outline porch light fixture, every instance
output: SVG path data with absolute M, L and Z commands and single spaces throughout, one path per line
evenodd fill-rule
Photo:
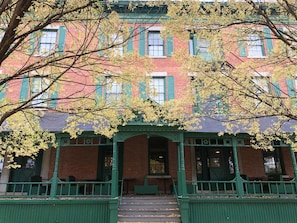
M 215 152 L 216 154 L 220 154 L 220 150 L 216 150 Z

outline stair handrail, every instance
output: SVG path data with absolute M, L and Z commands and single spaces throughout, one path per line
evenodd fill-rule
M 175 198 L 176 199 L 178 206 L 179 204 L 179 202 L 178 195 L 176 187 L 174 178 L 171 178 L 172 180 L 173 194 L 174 192 Z
M 120 189 L 119 202 L 119 204 L 121 204 L 123 195 L 123 188 L 124 182 L 124 178 L 120 179 L 122 180 L 119 180 L 121 184 Z

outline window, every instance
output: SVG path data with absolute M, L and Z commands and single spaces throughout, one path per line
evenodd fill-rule
M 264 77 L 260 76 L 262 77 L 256 77 L 252 79 L 252 80 L 254 84 L 255 90 L 255 94 L 259 95 L 265 93 L 269 92 L 270 89 L 269 84 L 269 77 Z
M 36 95 L 37 95 L 32 102 L 32 106 L 33 105 L 40 107 L 47 107 L 49 97 L 48 92 L 46 89 L 49 85 L 49 79 L 43 77 L 33 78 L 33 80 L 31 94 L 32 97 Z
M 110 37 L 108 39 L 108 45 L 111 46 L 112 46 L 111 51 L 111 55 L 115 56 L 119 56 L 123 55 L 124 51 L 123 44 L 123 39 L 122 32 L 119 31 L 118 33 L 110 35 Z
M 248 57 L 255 58 L 260 58 L 265 56 L 263 40 L 260 36 L 261 35 L 255 34 L 249 34 L 247 38 L 247 45 L 248 53 Z
M 211 60 L 213 56 L 210 52 L 209 54 L 209 49 L 211 44 L 210 40 L 205 38 L 202 38 L 198 40 L 195 36 L 191 34 L 190 36 L 189 43 L 189 54 L 192 55 L 196 55 L 201 56 L 203 60 Z
M 281 155 L 280 152 L 281 152 L 280 148 L 276 148 L 272 151 L 263 151 L 263 155 L 264 165 L 266 175 L 275 174 L 282 174 L 282 164 L 280 160 L 281 160 L 280 155 Z
M 155 175 L 160 174 L 168 174 L 168 151 L 167 147 L 168 147 L 166 138 L 156 137 L 150 137 L 149 140 L 149 174 Z
M 161 35 L 160 31 L 149 31 L 148 34 L 148 55 L 153 57 L 164 56 L 164 42 L 161 36 Z
M 57 30 L 53 29 L 48 29 L 50 30 L 43 30 L 41 34 L 41 36 L 39 42 L 38 53 L 41 55 L 47 55 L 55 51 L 57 43 Z
M 114 81 L 110 78 L 107 78 L 107 83 L 106 92 L 106 101 L 109 102 L 115 101 L 121 99 L 123 91 L 123 89 L 122 84 L 120 84 Z
M 153 77 L 151 82 L 150 83 L 150 91 L 151 91 L 149 96 L 150 98 L 151 99 L 160 104 L 163 104 L 165 100 L 166 96 L 165 87 L 165 78 L 163 77 Z

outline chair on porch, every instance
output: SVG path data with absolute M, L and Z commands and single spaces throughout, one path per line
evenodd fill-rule
M 149 195 L 147 194 L 158 194 L 158 185 L 150 185 L 148 182 L 147 176 L 145 176 L 144 179 L 144 184 L 142 185 L 134 185 L 134 192 L 135 196 L 137 194 Z

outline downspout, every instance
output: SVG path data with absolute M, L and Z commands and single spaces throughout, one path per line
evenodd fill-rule
M 233 155 L 234 160 L 235 172 L 236 186 L 239 199 L 240 198 L 242 198 L 244 193 L 243 186 L 243 180 L 240 175 L 238 159 L 237 148 L 237 141 L 235 137 L 232 138 Z
M 57 196 L 57 190 L 59 178 L 58 177 L 58 172 L 59 164 L 60 154 L 61 140 L 61 136 L 58 135 L 57 138 L 57 146 L 56 150 L 55 163 L 53 175 L 51 181 L 50 198 L 51 199 L 55 199 Z

